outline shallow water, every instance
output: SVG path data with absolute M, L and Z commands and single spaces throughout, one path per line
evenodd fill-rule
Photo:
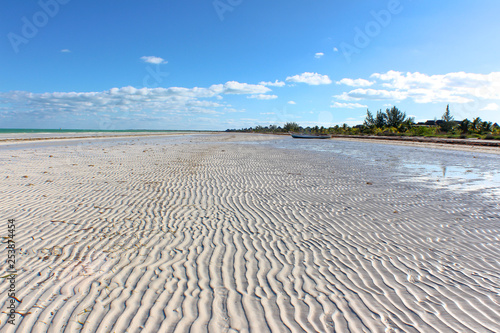
M 333 140 L 294 140 L 290 138 L 277 141 L 258 142 L 254 144 L 268 144 L 278 148 L 287 149 L 295 149 L 318 152 L 329 155 L 335 155 L 344 158 L 351 159 L 353 164 L 367 166 L 385 172 L 397 173 L 399 181 L 418 182 L 433 188 L 440 188 L 453 191 L 468 192 L 475 191 L 490 197 L 500 198 L 500 155 L 465 151 L 425 148 L 375 143 Z

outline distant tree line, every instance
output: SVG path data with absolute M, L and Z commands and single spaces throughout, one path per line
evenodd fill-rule
M 303 127 L 295 122 L 286 122 L 283 127 L 275 125 L 261 126 L 239 129 L 228 129 L 227 132 L 239 132 L 272 133 L 276 134 L 294 132 L 299 133 L 322 134 L 361 135 L 395 135 L 418 136 L 434 136 L 457 137 L 465 138 L 474 137 L 488 139 L 500 139 L 500 126 L 496 123 L 485 121 L 478 117 L 471 119 L 464 119 L 460 121 L 455 120 L 448 105 L 440 120 L 430 120 L 424 123 L 415 123 L 414 117 L 407 117 L 405 112 L 401 111 L 395 106 L 384 111 L 380 110 L 374 114 L 368 110 L 363 124 L 351 127 L 346 124 L 329 127 Z

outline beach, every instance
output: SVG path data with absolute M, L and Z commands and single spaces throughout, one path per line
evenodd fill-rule
M 283 136 L 220 133 L 133 137 L 55 140 L 49 144 L 31 141 L 0 146 L 0 234 L 5 241 L 0 250 L 0 332 L 396 332 L 500 332 L 500 156 L 496 147 L 446 147 L 426 143 L 422 146 L 337 139 L 302 141 Z M 9 219 L 15 226 L 15 325 L 9 324 L 9 270 L 7 240 Z

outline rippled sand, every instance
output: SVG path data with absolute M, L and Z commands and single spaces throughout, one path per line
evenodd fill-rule
M 0 313 L 1 332 L 161 332 L 391 332 L 500 332 L 500 218 L 498 202 L 481 195 L 434 189 L 412 181 L 401 182 L 388 166 L 368 167 L 342 155 L 300 150 L 280 149 L 261 144 L 242 144 L 234 141 L 266 140 L 270 137 L 224 134 L 187 136 L 177 139 L 124 139 L 111 142 L 0 151 L 0 235 L 7 235 L 6 220 L 16 218 L 17 275 L 16 286 L 18 300 L 16 326 L 7 324 L 7 314 Z M 8 283 L 0 282 L 0 308 L 6 312 Z M 6 270 L 6 260 L 0 260 L 1 273 Z M 0 250 L 0 258 L 6 258 L 5 245 Z

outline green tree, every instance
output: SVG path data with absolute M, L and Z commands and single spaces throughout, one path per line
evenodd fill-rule
M 444 132 L 448 132 L 452 130 L 455 124 L 453 116 L 451 114 L 449 107 L 449 105 L 447 105 L 445 113 L 442 116 L 443 123 L 440 126 L 440 130 Z
M 403 132 L 410 130 L 414 127 L 415 123 L 415 118 L 413 117 L 409 117 L 403 122 L 400 128 Z
M 390 109 L 386 109 L 386 120 L 387 126 L 391 127 L 398 128 L 402 125 L 406 118 L 406 113 L 401 111 L 396 107 L 395 106 Z
M 375 127 L 380 128 L 382 128 L 386 126 L 387 124 L 386 115 L 381 111 L 383 110 L 378 110 L 375 119 Z
M 494 123 L 492 126 L 492 132 L 496 134 L 500 134 L 500 125 L 499 127 L 498 123 Z
M 367 109 L 367 115 L 364 121 L 364 126 L 371 128 L 376 126 L 376 122 L 375 118 L 374 118 L 372 113 Z
M 297 123 L 293 122 L 288 122 L 284 125 L 283 130 L 286 132 L 298 132 L 300 131 L 300 127 Z
M 470 126 L 470 129 L 474 132 L 480 132 L 481 128 L 480 129 L 482 121 L 480 117 L 476 117 L 478 118 L 474 118 Z
M 481 123 L 480 128 L 481 132 L 485 132 L 488 133 L 492 132 L 492 122 L 485 121 Z
M 463 134 L 467 134 L 468 133 L 471 126 L 471 123 L 467 118 L 463 120 L 459 126 L 460 130 Z
M 442 120 L 446 122 L 450 122 L 454 121 L 453 115 L 452 117 L 451 114 L 449 107 L 449 104 L 448 104 L 445 112 L 442 117 Z

